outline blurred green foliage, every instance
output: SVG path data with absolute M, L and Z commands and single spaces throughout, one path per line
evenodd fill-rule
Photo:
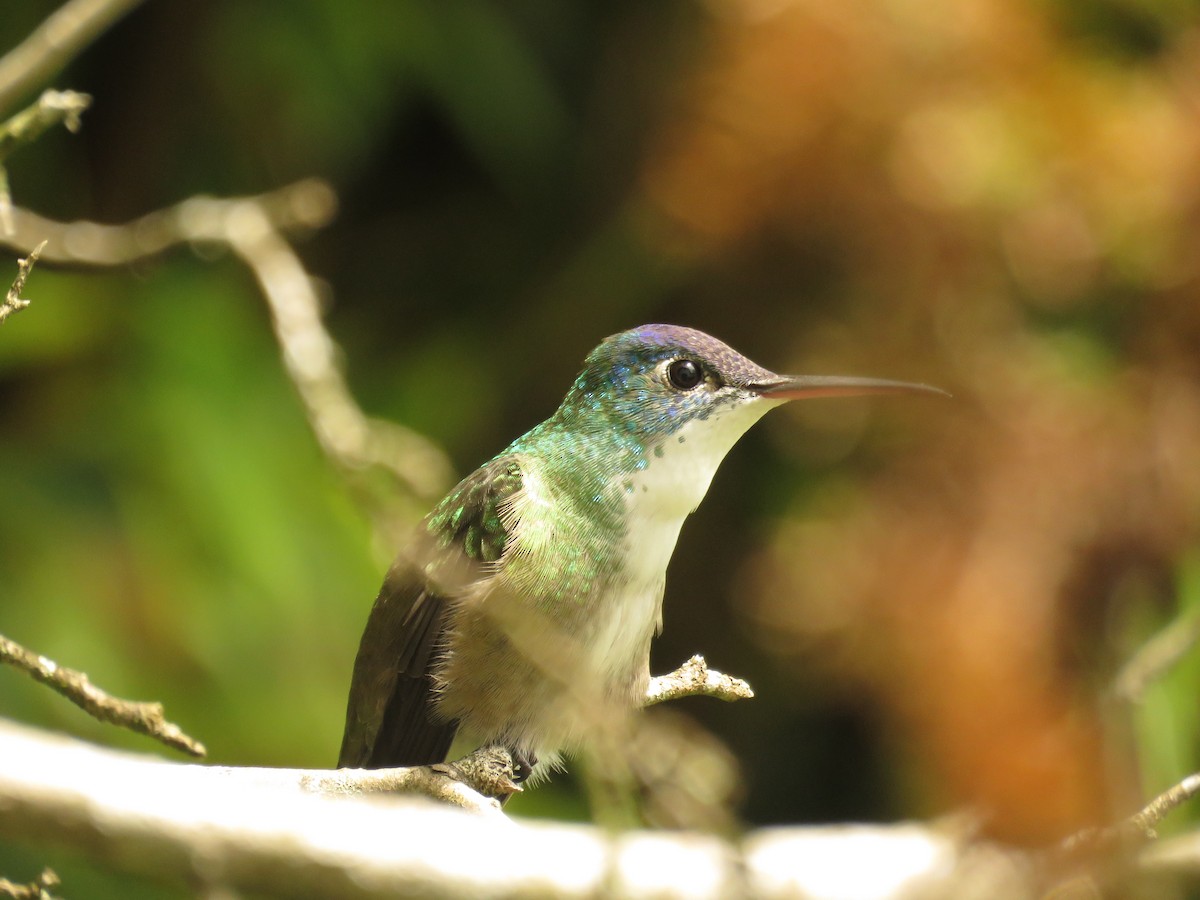
M 697 651 L 756 686 L 753 704 L 681 704 L 729 744 L 746 771 L 743 814 L 750 823 L 924 816 L 970 802 L 997 803 L 996 830 L 1018 840 L 1041 840 L 1105 811 L 1113 816 L 1197 766 L 1194 652 L 1107 733 L 1096 707 L 1125 655 L 1200 598 L 1195 562 L 1197 377 L 1195 116 L 1200 13 L 1193 3 L 993 1 L 974 4 L 560 3 L 553 0 L 466 0 L 452 3 L 214 2 L 145 4 L 104 35 L 54 82 L 95 95 L 80 136 L 52 132 L 9 162 L 16 203 L 61 219 L 127 220 L 195 193 L 246 195 L 313 174 L 331 180 L 343 205 L 337 222 L 298 245 L 310 272 L 330 285 L 329 324 L 363 408 L 431 436 L 465 473 L 553 410 L 584 354 L 603 336 L 644 321 L 675 321 L 709 330 L 772 368 L 923 378 L 954 389 L 956 406 L 821 404 L 771 420 L 732 454 L 679 543 L 653 668 L 666 671 Z M 332 766 L 356 641 L 392 547 L 379 545 L 364 497 L 322 455 L 281 365 L 262 298 L 234 259 L 184 252 L 103 274 L 37 268 L 24 293 L 34 304 L 0 329 L 0 632 L 128 697 L 163 700 L 169 716 L 206 743 L 214 763 Z M 0 715 L 152 753 L 147 741 L 97 725 L 48 690 L 0 669 Z M 48 863 L 60 867 L 66 896 L 132 896 L 132 887 L 46 849 L 0 847 L 0 874 L 23 880 Z M 581 815 L 574 779 L 565 774 L 513 804 L 522 814 Z M 0 18 L 0 49 L 13 46 L 57 4 L 28 0 Z M 396 496 L 384 510 L 402 527 L 420 502 Z

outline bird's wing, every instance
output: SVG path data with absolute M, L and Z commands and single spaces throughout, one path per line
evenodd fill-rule
M 373 605 L 360 645 L 353 672 L 339 767 L 373 768 L 428 764 L 443 761 L 454 737 L 458 722 L 439 716 L 435 708 L 437 688 L 433 674 L 442 646 L 448 603 L 470 585 L 487 576 L 507 544 L 509 529 L 502 512 L 522 486 L 520 463 L 510 456 L 497 458 L 462 481 L 428 517 L 414 546 L 393 564 Z

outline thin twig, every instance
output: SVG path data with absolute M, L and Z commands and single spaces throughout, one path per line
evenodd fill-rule
M 647 706 L 688 696 L 711 696 L 728 702 L 752 698 L 754 694 L 748 682 L 709 668 L 703 656 L 695 655 L 673 672 L 652 678 L 643 705 Z
M 1085 829 L 1070 836 L 1059 846 L 1058 853 L 1067 860 L 1092 857 L 1118 850 L 1126 850 L 1138 847 L 1157 838 L 1156 827 L 1172 811 L 1184 803 L 1200 794 L 1200 772 L 1188 776 L 1153 799 L 1136 813 L 1108 827 Z
M 1200 615 L 1186 614 L 1173 621 L 1146 641 L 1121 668 L 1113 682 L 1113 692 L 1118 698 L 1130 702 L 1140 702 L 1148 687 L 1163 677 L 1200 641 Z
M 13 900 L 57 900 L 51 891 L 62 883 L 56 873 L 47 866 L 42 872 L 36 881 L 25 884 L 19 884 L 0 877 L 0 897 L 9 898 Z
M 1170 812 L 1200 793 L 1200 773 L 1193 773 L 1155 798 L 1141 810 L 1127 819 L 1127 826 L 1137 830 L 1150 837 L 1154 837 L 1154 829 Z
M 45 241 L 31 250 L 28 256 L 18 260 L 18 273 L 4 300 L 0 305 L 0 323 L 4 322 L 8 317 L 25 308 L 29 305 L 29 301 L 20 297 L 26 281 L 46 243 Z
M 55 690 L 97 719 L 124 727 L 153 738 L 168 746 L 195 757 L 203 757 L 206 751 L 203 745 L 183 732 L 178 726 L 165 720 L 161 703 L 129 701 L 114 697 L 90 683 L 87 674 L 60 666 L 43 656 L 37 655 L 0 634 L 0 662 L 12 665 Z
M 47 82 L 102 32 L 118 19 L 139 4 L 143 0 L 69 0 L 46 20 L 20 44 L 0 59 L 0 110 L 9 109 L 31 92 Z
M 333 217 L 337 200 L 327 183 L 311 178 L 263 195 L 238 198 L 195 197 L 119 226 L 91 222 L 59 223 L 15 207 L 15 246 L 20 247 L 35 235 L 48 241 L 43 260 L 106 267 L 131 264 L 187 243 L 228 247 L 252 271 L 266 299 L 286 367 L 307 412 L 311 427 L 329 457 L 349 470 L 381 465 L 421 497 L 438 496 L 452 480 L 453 469 L 444 453 L 424 436 L 397 424 L 367 417 L 350 393 L 340 366 L 338 347 L 322 323 L 320 299 L 299 257 L 282 234 L 287 230 L 319 228 Z

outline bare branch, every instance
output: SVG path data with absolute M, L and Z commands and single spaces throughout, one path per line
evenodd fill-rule
M 161 704 L 129 701 L 114 697 L 91 684 L 86 674 L 60 666 L 45 657 L 34 653 L 0 634 L 0 663 L 7 663 L 28 674 L 36 680 L 49 686 L 97 719 L 124 727 L 153 738 L 166 745 L 195 757 L 203 757 L 206 751 L 203 745 L 186 734 L 177 726 L 165 719 Z
M 24 42 L 0 58 L 0 110 L 11 108 L 25 96 L 47 82 L 86 46 L 118 19 L 139 4 L 143 0 L 70 0 L 45 20 Z
M 20 297 L 28 277 L 45 245 L 44 241 L 31 250 L 27 258 L 18 259 L 18 273 L 4 300 L 0 305 L 0 323 L 4 322 L 8 317 L 25 308 L 29 305 L 29 301 Z
M 176 248 L 192 244 L 230 246 L 226 215 L 247 205 L 261 209 L 277 232 L 307 231 L 328 225 L 336 210 L 336 199 L 327 183 L 318 179 L 305 179 L 264 194 L 224 199 L 196 196 L 121 224 L 107 224 L 84 220 L 64 223 L 46 218 L 19 207 L 13 209 L 15 232 L 11 237 L 0 238 L 0 243 L 22 252 L 43 239 L 48 243 L 42 259 L 46 262 L 101 268 L 119 267 L 150 259 Z
M 1026 856 L 974 840 L 965 831 L 917 824 L 762 829 L 734 843 L 699 833 L 630 831 L 617 834 L 587 826 L 522 823 L 495 810 L 478 816 L 406 796 L 332 797 L 313 794 L 303 779 L 353 779 L 370 773 L 215 768 L 147 759 L 0 722 L 0 837 L 58 843 L 122 870 L 283 897 L 642 896 L 825 898 L 855 896 L 881 898 L 952 896 L 1019 898 L 1033 896 Z
M 17 884 L 0 877 L 0 897 L 9 898 L 13 900 L 55 900 L 54 896 L 50 893 L 52 889 L 58 887 L 61 883 L 56 873 L 51 869 L 47 867 L 42 872 L 36 881 L 26 884 Z
M 407 483 L 416 494 L 430 497 L 450 482 L 452 469 L 444 455 L 422 436 L 395 423 L 367 418 L 351 397 L 338 363 L 336 346 L 321 322 L 320 303 L 311 280 L 292 248 L 273 227 L 263 209 L 248 205 L 226 211 L 224 228 L 230 246 L 255 275 L 272 312 L 276 334 L 283 351 L 284 363 L 307 409 L 312 426 L 325 451 L 338 463 L 352 469 L 372 465 L 384 466 Z
M 749 832 L 733 842 L 689 832 L 612 831 L 575 825 L 532 824 L 509 819 L 491 802 L 429 769 L 324 771 L 210 767 L 151 759 L 0 721 L 0 837 L 59 844 L 123 871 L 283 897 L 636 896 L 872 898 L 1030 898 L 1052 894 L 1055 884 L 1094 885 L 1098 896 L 1152 896 L 1136 889 L 1138 876 L 1200 873 L 1200 833 L 1089 860 L 1076 858 L 1066 870 L 1037 850 L 1006 849 L 979 839 L 970 820 L 876 826 L 774 827 Z M 457 795 L 474 814 L 390 791 L 424 790 L 431 785 Z M 1196 792 L 1190 778 L 1181 794 Z
M 224 199 L 197 197 L 122 225 L 105 225 L 92 222 L 57 223 L 18 208 L 14 210 L 16 247 L 38 235 L 48 240 L 44 260 L 107 267 L 130 264 L 187 243 L 229 247 L 252 271 L 267 301 L 284 363 L 305 407 L 311 426 L 324 449 L 334 461 L 351 470 L 377 465 L 390 471 L 420 497 L 437 496 L 451 482 L 453 469 L 444 453 L 426 438 L 397 424 L 367 417 L 351 396 L 340 367 L 338 348 L 322 323 L 319 297 L 298 256 L 283 236 L 283 231 L 321 227 L 333 217 L 337 201 L 327 183 L 312 178 L 260 196 Z
M 688 696 L 710 696 L 729 702 L 755 696 L 749 684 L 743 680 L 709 669 L 703 656 L 695 655 L 674 672 L 652 678 L 643 705 L 648 706 Z

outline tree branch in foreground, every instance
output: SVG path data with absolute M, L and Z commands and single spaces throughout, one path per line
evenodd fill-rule
M 44 241 L 32 249 L 27 257 L 18 260 L 18 273 L 4 300 L 0 305 L 0 324 L 10 316 L 27 307 L 30 301 L 21 298 L 20 295 L 23 290 L 27 279 L 45 245 Z
M 1123 896 L 1139 877 L 1200 875 L 1200 833 L 1060 867 L 1036 851 L 1021 851 L 974 839 L 973 829 L 949 822 L 933 826 L 910 823 L 891 826 L 775 827 L 750 832 L 735 842 L 690 832 L 614 832 L 585 826 L 536 824 L 512 820 L 460 784 L 424 770 L 306 770 L 223 768 L 172 762 L 101 748 L 0 720 L 0 839 L 56 844 L 84 854 L 115 869 L 182 882 L 289 897 L 627 896 L 870 898 L 1031 898 L 1045 895 L 1056 883 L 1091 884 L 1098 892 L 1079 896 Z M 379 794 L 424 781 L 434 782 L 477 814 L 420 798 Z
M 117 725 L 148 736 L 166 745 L 198 758 L 205 756 L 204 745 L 185 734 L 178 726 L 164 719 L 162 704 L 152 702 L 135 702 L 114 697 L 93 685 L 86 674 L 60 666 L 45 657 L 34 653 L 0 634 L 0 663 L 7 663 L 28 674 L 36 680 L 49 686 L 97 719 Z
M 1028 873 L 1020 855 L 944 830 L 917 825 L 763 829 L 734 844 L 709 835 L 636 831 L 616 835 L 594 827 L 514 822 L 496 810 L 476 816 L 417 798 L 321 796 L 310 793 L 314 783 L 343 785 L 351 793 L 358 778 L 378 773 L 213 768 L 143 758 L 0 722 L 0 838 L 56 843 L 128 872 L 284 897 L 515 896 L 593 897 L 597 896 L 780 897 L 872 897 L 965 896 L 954 889 L 971 886 L 970 897 L 1028 897 Z
M 303 264 L 283 235 L 287 231 L 318 228 L 332 220 L 337 200 L 327 183 L 311 178 L 262 195 L 225 199 L 198 196 L 124 224 L 108 225 L 87 221 L 64 223 L 52 221 L 20 208 L 14 208 L 15 236 L 3 242 L 20 250 L 43 238 L 47 240 L 44 261 L 110 268 L 148 259 L 182 245 L 204 245 L 228 248 L 252 271 L 266 300 L 286 368 L 306 410 L 310 425 L 326 453 L 346 470 L 381 465 L 420 497 L 437 497 L 452 480 L 453 469 L 444 453 L 425 437 L 398 424 L 366 416 L 351 395 L 340 367 L 337 346 L 322 323 L 320 298 Z
M 643 706 L 649 706 L 687 696 L 711 696 L 728 702 L 753 698 L 754 694 L 748 683 L 743 680 L 709 669 L 703 655 L 694 655 L 677 670 L 668 674 L 651 678 Z

